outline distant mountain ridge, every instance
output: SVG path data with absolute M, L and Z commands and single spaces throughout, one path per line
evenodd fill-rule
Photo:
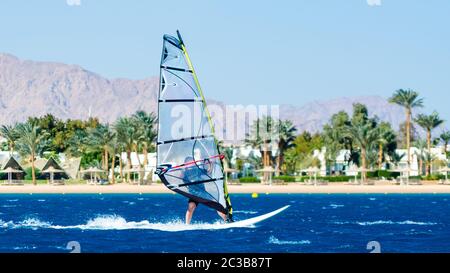
M 343 110 L 351 115 L 354 103 L 361 103 L 367 106 L 369 111 L 369 116 L 377 116 L 380 120 L 390 122 L 395 130 L 399 129 L 400 124 L 404 122 L 405 116 L 404 111 L 401 107 L 389 103 L 387 99 L 380 96 L 360 96 L 358 97 L 344 97 L 326 100 L 314 101 L 301 106 L 283 105 L 281 107 L 280 115 L 282 119 L 287 119 L 295 121 L 296 126 L 301 130 L 306 130 L 312 132 L 320 132 L 323 126 L 328 123 L 333 114 Z
M 60 63 L 40 62 L 21 60 L 13 55 L 0 53 L 0 124 L 9 124 L 23 121 L 30 116 L 40 116 L 50 113 L 62 119 L 86 119 L 90 116 L 97 117 L 103 122 L 113 123 L 118 117 L 130 115 L 139 110 L 151 111 L 155 112 L 157 108 L 158 77 L 151 77 L 141 80 L 117 79 L 108 79 L 75 65 L 69 65 Z M 313 132 L 321 131 L 322 126 L 328 122 L 331 116 L 341 110 L 351 112 L 353 103 L 359 102 L 368 106 L 371 115 L 377 115 L 381 120 L 388 121 L 397 129 L 404 118 L 404 112 L 400 107 L 388 103 L 386 98 L 375 96 L 365 96 L 363 97 L 346 97 L 314 101 L 301 106 L 287 105 L 280 105 L 280 118 L 292 120 L 300 132 L 305 130 Z M 209 100 L 210 103 L 216 103 L 224 107 L 223 103 Z

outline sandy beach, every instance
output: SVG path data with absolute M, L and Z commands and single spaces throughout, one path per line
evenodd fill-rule
M 450 193 L 450 185 L 442 185 L 432 182 L 421 185 L 391 185 L 387 184 L 367 185 L 347 185 L 344 183 L 336 183 L 320 186 L 314 186 L 297 183 L 286 185 L 268 185 L 254 184 L 232 185 L 228 186 L 230 193 L 258 193 L 262 194 L 271 193 L 321 193 L 328 194 L 339 193 L 343 194 L 360 193 Z M 45 193 L 55 194 L 94 193 L 102 194 L 115 193 L 135 193 L 139 194 L 156 193 L 173 193 L 162 184 L 142 185 L 117 184 L 104 186 L 96 185 L 68 185 L 62 186 L 42 185 L 32 186 L 34 185 L 14 186 L 0 186 L 0 194 L 22 193 L 22 194 Z

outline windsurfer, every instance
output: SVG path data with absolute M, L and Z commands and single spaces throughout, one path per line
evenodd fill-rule
M 207 170 L 207 169 L 204 168 L 200 169 L 200 166 L 196 165 L 195 167 L 188 167 L 184 169 L 183 180 L 185 183 L 189 183 L 193 181 L 197 178 L 203 176 Z M 190 224 L 193 214 L 195 210 L 199 203 L 191 198 L 188 201 L 188 207 L 186 213 L 186 224 Z M 196 189 L 196 188 L 200 191 L 198 192 L 205 191 L 205 185 L 201 183 L 202 184 L 198 184 L 194 186 L 196 187 L 191 187 L 191 189 Z M 217 211 L 217 212 L 222 219 L 226 222 L 228 221 L 227 216 L 223 213 L 219 211 Z M 184 164 L 194 161 L 194 157 L 189 156 L 184 159 Z

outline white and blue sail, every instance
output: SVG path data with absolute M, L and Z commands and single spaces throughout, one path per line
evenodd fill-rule
M 163 48 L 160 67 L 160 83 L 158 105 L 157 173 L 163 183 L 170 189 L 197 202 L 204 204 L 231 217 L 232 213 L 231 203 L 228 194 L 224 176 L 222 160 L 224 156 L 219 153 L 217 142 L 214 133 L 214 129 L 201 88 L 182 39 L 177 30 L 177 38 L 167 35 L 163 36 Z

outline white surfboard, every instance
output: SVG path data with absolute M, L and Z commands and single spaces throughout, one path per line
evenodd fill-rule
M 215 226 L 214 230 L 215 229 L 223 229 L 232 228 L 245 227 L 249 227 L 268 219 L 282 212 L 291 206 L 289 205 L 288 205 L 281 208 L 266 214 L 243 220 L 234 222 Z

